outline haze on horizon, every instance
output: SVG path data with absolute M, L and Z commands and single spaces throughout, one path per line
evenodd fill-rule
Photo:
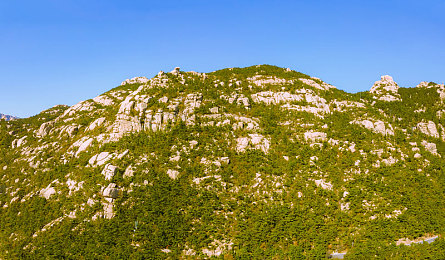
M 57 104 L 72 105 L 82 100 L 92 98 L 118 85 L 127 78 L 138 76 L 152 77 L 160 70 L 169 71 L 177 66 L 186 71 L 190 70 L 207 72 L 228 67 L 242 67 L 259 64 L 268 64 L 291 68 L 306 74 L 317 77 L 347 92 L 367 91 L 381 75 L 390 74 L 401 87 L 413 87 L 421 81 L 433 81 L 439 83 L 445 82 L 445 28 L 445 2 L 437 0 L 415 1 L 374 1 L 370 2 L 354 1 L 254 1 L 195 1 L 185 4 L 181 1 L 134 1 L 130 4 L 126 1 L 79 1 L 69 0 L 61 2 L 52 0 L 32 1 L 0 1 L 1 60 L 0 113 L 21 117 L 29 117 Z

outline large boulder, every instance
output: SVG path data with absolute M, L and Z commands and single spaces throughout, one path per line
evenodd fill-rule
M 119 195 L 119 189 L 115 183 L 110 183 L 103 191 L 103 193 L 102 193 L 104 197 L 116 199 Z
M 39 137 L 43 137 L 49 134 L 52 129 L 54 126 L 54 122 L 52 121 L 44 123 L 43 123 L 40 127 L 36 134 Z

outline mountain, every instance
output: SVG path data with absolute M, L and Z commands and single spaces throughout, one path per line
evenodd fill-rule
M 18 118 L 13 116 L 2 114 L 0 112 L 0 120 L 3 120 L 8 121 L 17 119 Z
M 445 224 L 445 118 L 445 86 L 431 82 L 422 82 L 414 88 L 402 88 L 389 76 L 383 76 L 370 87 L 370 91 L 353 94 L 347 93 L 319 79 L 291 70 L 268 65 L 260 65 L 244 68 L 230 68 L 208 73 L 184 72 L 177 68 L 168 73 L 161 72 L 152 78 L 140 77 L 126 80 L 108 92 L 70 107 L 56 106 L 29 118 L 0 122 L 0 258 L 117 258 L 121 259 L 162 258 L 273 258 L 277 259 L 324 258 L 335 252 L 342 252 L 351 258 L 418 258 L 419 254 L 436 260 L 445 254 L 444 230 Z M 432 243 L 414 244 L 425 240 Z

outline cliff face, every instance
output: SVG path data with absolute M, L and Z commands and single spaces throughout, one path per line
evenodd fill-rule
M 153 78 L 139 77 L 123 81 L 121 85 L 103 94 L 70 107 L 56 106 L 30 118 L 0 122 L 0 236 L 0 258 L 18 258 L 24 253 L 33 257 L 58 257 L 77 258 L 89 256 L 127 258 L 159 257 L 164 258 L 227 256 L 243 258 L 324 257 L 329 251 L 346 251 L 353 255 L 369 249 L 392 252 L 390 246 L 403 238 L 416 239 L 423 236 L 441 235 L 445 220 L 445 191 L 443 158 L 445 154 L 444 85 L 423 82 L 415 88 L 400 88 L 390 76 L 384 76 L 372 86 L 371 91 L 355 94 L 346 93 L 323 81 L 295 71 L 266 65 L 244 68 L 230 68 L 209 73 L 183 72 L 178 68 L 168 73 L 161 72 Z

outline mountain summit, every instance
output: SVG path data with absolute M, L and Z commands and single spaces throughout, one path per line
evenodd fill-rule
M 288 69 L 267 65 L 260 65 L 244 68 L 229 68 L 208 73 L 184 72 L 177 68 L 167 73 L 161 71 L 153 78 L 139 77 L 126 80 L 108 92 L 70 107 L 56 106 L 30 118 L 0 122 L 0 258 L 171 258 L 298 258 L 321 259 L 340 251 L 352 258 L 366 258 L 370 256 L 412 258 L 421 253 L 438 259 L 444 253 L 443 230 L 445 223 L 445 168 L 444 86 L 431 82 L 422 82 L 415 88 L 400 88 L 390 76 L 384 76 L 367 92 L 349 94 L 319 79 Z M 397 247 L 425 240 L 429 242 L 415 247 Z
M 375 82 L 371 89 L 370 88 L 370 93 L 374 94 L 377 99 L 385 101 L 400 101 L 400 96 L 398 93 L 399 87 L 396 82 L 394 82 L 393 78 L 390 76 L 386 75 L 381 77 L 381 80 Z

